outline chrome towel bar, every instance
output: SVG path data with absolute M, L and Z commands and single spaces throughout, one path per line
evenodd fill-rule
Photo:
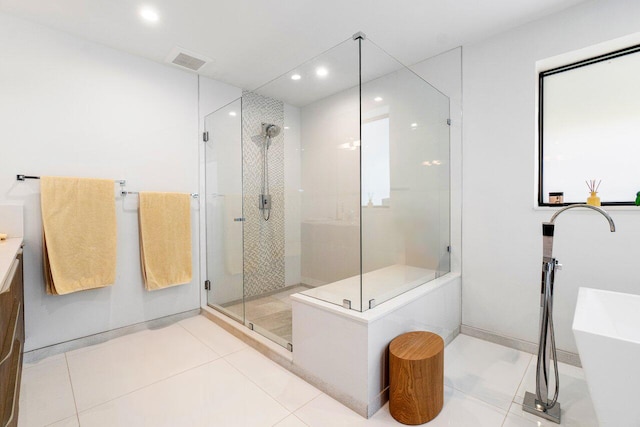
M 40 179 L 40 176 L 32 176 L 21 174 L 17 174 L 16 177 L 17 181 L 24 181 L 28 179 Z M 115 180 L 113 181 L 121 186 L 125 186 L 126 184 L 126 180 Z
M 121 191 L 121 193 L 120 193 L 122 197 L 126 197 L 128 195 L 137 195 L 140 193 L 136 191 Z M 197 199 L 199 198 L 199 194 L 197 193 L 190 193 L 190 196 L 195 199 Z

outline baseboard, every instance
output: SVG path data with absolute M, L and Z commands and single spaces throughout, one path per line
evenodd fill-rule
M 85 347 L 101 343 L 126 335 L 144 330 L 161 328 L 185 319 L 200 314 L 201 308 L 191 310 L 163 317 L 107 331 L 87 336 L 41 348 L 32 350 L 24 353 L 24 363 L 33 363 L 48 357 Z
M 460 333 L 508 347 L 536 355 L 538 351 L 538 344 L 514 338 L 504 336 L 488 331 L 462 324 Z M 581 367 L 581 362 L 578 354 L 561 350 L 557 350 L 558 362 L 564 363 L 578 367 Z

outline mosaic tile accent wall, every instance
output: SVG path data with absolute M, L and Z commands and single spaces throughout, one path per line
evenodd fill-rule
M 243 174 L 244 214 L 245 220 L 243 229 L 244 245 L 244 278 L 245 296 L 250 297 L 285 287 L 284 175 L 284 105 L 282 101 L 262 96 L 252 92 L 244 91 L 242 101 Z M 272 140 L 268 155 L 269 188 L 272 199 L 272 208 L 269 220 L 265 221 L 258 207 L 262 178 L 262 148 L 265 140 L 261 135 L 261 126 L 263 122 L 279 125 L 282 130 L 280 134 Z

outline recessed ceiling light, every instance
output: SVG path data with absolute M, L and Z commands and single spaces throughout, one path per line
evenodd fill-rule
M 139 11 L 140 15 L 145 21 L 150 22 L 157 22 L 159 19 L 159 14 L 153 9 L 149 7 L 144 7 Z
M 287 130 L 291 128 L 289 126 L 285 126 L 284 129 Z
M 237 115 L 235 111 L 230 111 L 229 114 L 230 116 L 235 117 Z
M 411 126 L 413 128 L 415 128 L 419 125 L 416 123 L 412 123 Z
M 316 72 L 317 76 L 322 77 L 324 77 L 328 75 L 328 71 L 327 69 L 323 67 L 320 67 L 316 69 Z
M 301 75 L 297 74 L 293 74 L 291 77 L 292 80 L 299 80 L 301 79 Z
M 375 97 L 374 100 L 374 101 L 379 102 L 383 100 L 383 98 L 378 96 L 379 97 Z

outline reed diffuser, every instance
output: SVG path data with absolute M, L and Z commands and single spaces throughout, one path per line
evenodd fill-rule
M 597 192 L 601 183 L 601 179 L 596 186 L 596 180 L 591 180 L 589 181 L 585 181 L 589 189 L 590 193 L 590 197 L 587 198 L 587 204 L 593 206 L 601 206 L 601 202 L 599 197 L 597 196 Z

